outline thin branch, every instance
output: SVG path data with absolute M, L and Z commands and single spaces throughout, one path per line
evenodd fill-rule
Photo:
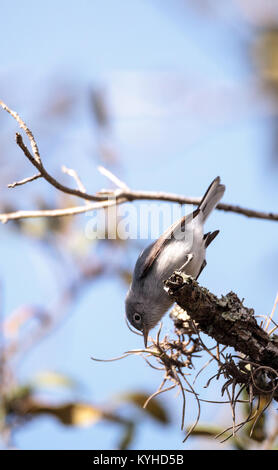
M 102 166 L 98 166 L 98 168 L 99 172 L 105 176 L 113 182 L 117 187 L 122 189 L 126 191 L 126 190 L 129 191 L 129 189 L 126 183 L 125 183 L 116 176 L 110 171 Z
M 70 216 L 79 214 L 91 211 L 109 207 L 114 206 L 121 203 L 126 201 L 117 201 L 113 199 L 100 202 L 97 202 L 81 206 L 76 206 L 68 208 L 61 209 L 41 210 L 22 210 L 8 213 L 4 213 L 0 214 L 0 220 L 3 224 L 10 220 L 14 220 L 30 218 L 51 217 Z
M 6 222 L 11 219 L 42 217 L 58 217 L 88 212 L 88 211 L 105 207 L 111 204 L 111 200 L 108 204 L 107 193 L 106 191 L 106 196 L 101 196 L 100 193 L 93 195 L 88 194 L 81 191 L 66 187 L 58 182 L 47 173 L 47 178 L 44 169 L 41 176 L 45 178 L 51 184 L 63 192 L 69 194 L 88 200 L 103 202 L 98 205 L 88 205 L 80 207 L 80 210 L 74 207 L 72 210 L 67 209 L 62 209 L 39 211 L 29 210 L 3 214 L 0 214 L 0 220 Z M 189 204 L 198 205 L 202 198 L 193 198 L 181 196 L 170 193 L 139 191 L 121 191 L 117 190 L 110 193 L 109 197 L 114 199 L 114 205 L 119 205 L 130 201 L 141 200 L 156 200 L 181 203 L 182 204 Z M 220 203 L 215 209 L 232 212 L 244 215 L 250 218 L 255 218 L 267 220 L 278 221 L 278 214 L 256 211 L 237 206 Z
M 77 173 L 74 169 L 67 168 L 67 167 L 63 165 L 62 167 L 62 171 L 72 177 L 73 177 L 77 184 L 78 189 L 84 193 L 86 193 L 86 189 Z
M 100 201 L 108 198 L 88 194 L 78 189 L 74 189 L 66 186 L 62 184 L 49 174 L 45 168 L 42 163 L 37 161 L 30 152 L 24 143 L 21 134 L 16 133 L 16 142 L 30 162 L 39 170 L 43 178 L 49 183 L 57 189 L 67 194 L 73 195 L 87 200 L 94 201 Z
M 8 188 L 13 188 L 18 186 L 23 185 L 29 182 L 31 182 L 41 177 L 42 177 L 41 173 L 38 173 L 30 177 L 28 177 L 22 180 L 14 182 L 15 183 L 8 184 Z
M 160 192 L 152 191 L 130 190 L 123 190 L 121 191 L 117 190 L 117 192 L 114 192 L 116 198 L 117 197 L 125 198 L 129 201 L 142 200 L 156 200 L 168 202 L 172 202 L 182 204 L 198 205 L 201 201 L 202 198 L 188 197 L 172 193 Z M 243 215 L 249 218 L 256 218 L 275 221 L 278 221 L 278 213 L 268 212 L 255 210 L 236 205 L 229 204 L 225 203 L 219 203 L 216 207 L 216 209 L 226 212 L 232 212 Z M 101 192 L 97 193 L 100 197 Z
M 196 205 L 200 204 L 201 198 L 186 197 L 177 194 L 152 191 L 138 191 L 130 190 L 125 183 L 118 178 L 110 171 L 102 167 L 98 170 L 117 185 L 116 191 L 101 191 L 95 194 L 88 194 L 80 184 L 80 179 L 78 185 L 78 189 L 73 189 L 62 184 L 49 174 L 42 163 L 37 145 L 34 137 L 32 133 L 20 116 L 1 101 L 0 102 L 1 107 L 11 115 L 25 132 L 30 142 L 33 155 L 29 150 L 24 143 L 22 137 L 18 132 L 16 135 L 16 142 L 32 165 L 38 169 L 41 176 L 50 184 L 57 189 L 65 193 L 90 201 L 107 201 L 108 196 L 115 198 L 116 203 L 119 204 L 130 201 L 141 200 L 155 200 Z M 250 218 L 255 218 L 276 221 L 278 221 L 278 213 L 259 211 L 250 209 L 235 205 L 223 203 L 219 203 L 216 208 L 223 211 L 232 212 L 243 215 Z M 19 211 L 16 216 L 16 213 L 8 214 L 1 214 L 1 220 L 7 221 L 13 219 L 32 217 L 48 217 L 69 215 L 68 209 L 58 209 L 54 211 Z M 76 211 L 77 213 L 89 211 L 91 208 L 88 204 L 85 209 Z M 68 170 L 73 176 L 74 170 Z M 70 214 L 76 213 L 74 209 Z M 76 173 L 74 177 L 77 182 Z
M 18 114 L 14 111 L 9 108 L 4 102 L 0 100 L 0 106 L 14 118 L 18 123 L 20 127 L 24 130 L 26 134 L 29 139 L 34 157 L 37 162 L 40 163 L 41 161 L 40 155 L 37 144 L 33 135 L 30 129 L 28 128 L 26 124 Z

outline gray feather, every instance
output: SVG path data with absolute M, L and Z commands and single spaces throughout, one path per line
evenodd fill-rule
M 182 218 L 173 224 L 163 233 L 159 239 L 147 247 L 139 256 L 134 270 L 132 282 L 126 298 L 126 314 L 129 321 L 135 328 L 145 332 L 154 327 L 172 304 L 172 300 L 163 289 L 163 282 L 176 270 L 182 268 L 187 275 L 197 278 L 206 265 L 206 249 L 219 232 L 210 232 L 204 235 L 203 224 L 223 195 L 226 187 L 220 183 L 219 176 L 210 185 L 196 210 L 188 216 Z M 136 319 L 139 314 L 140 322 Z
M 225 191 L 225 185 L 221 184 L 220 183 L 220 177 L 216 177 L 211 184 L 207 190 L 200 203 L 199 206 L 200 211 L 203 217 L 203 222 L 205 222 L 208 217 L 213 210 L 216 206 L 222 197 Z

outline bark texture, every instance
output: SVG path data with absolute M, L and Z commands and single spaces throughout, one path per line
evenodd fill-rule
M 274 334 L 271 338 L 266 331 L 258 325 L 254 315 L 254 310 L 245 306 L 235 293 L 231 292 L 224 296 L 218 298 L 206 289 L 200 286 L 197 281 L 181 272 L 175 272 L 165 283 L 165 289 L 171 297 L 190 317 L 198 326 L 199 330 L 207 334 L 223 345 L 231 346 L 237 351 L 247 356 L 250 360 L 261 366 L 265 366 L 270 367 L 278 372 L 278 337 Z

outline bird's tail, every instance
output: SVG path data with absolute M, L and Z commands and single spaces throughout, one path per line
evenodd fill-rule
M 225 186 L 226 185 L 220 184 L 220 177 L 216 177 L 210 185 L 203 197 L 198 207 L 199 213 L 202 214 L 204 222 L 216 206 L 222 197 L 225 191 Z

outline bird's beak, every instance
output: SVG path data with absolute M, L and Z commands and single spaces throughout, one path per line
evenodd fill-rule
M 145 327 L 143 331 L 144 341 L 145 348 L 147 348 L 148 338 L 149 329 Z

